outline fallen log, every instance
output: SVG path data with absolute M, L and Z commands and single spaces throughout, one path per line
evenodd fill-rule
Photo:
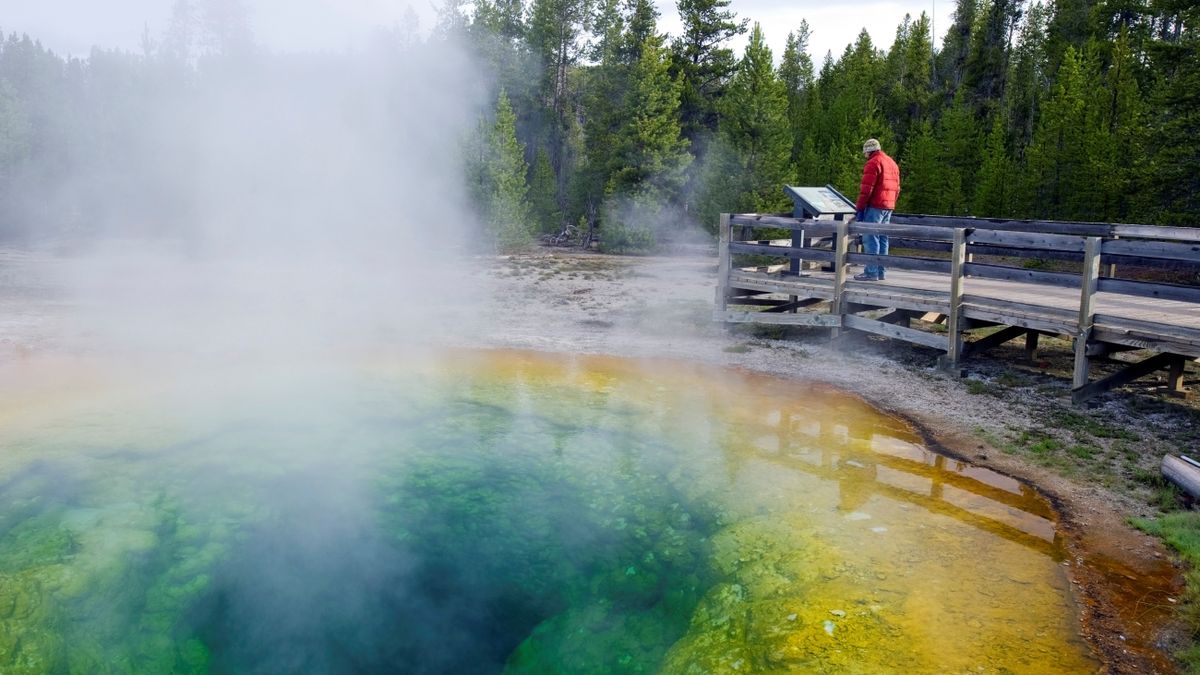
M 1170 455 L 1165 455 L 1162 461 L 1161 470 L 1163 476 L 1169 481 L 1177 486 L 1194 499 L 1200 499 L 1200 464 L 1186 457 L 1177 457 Z

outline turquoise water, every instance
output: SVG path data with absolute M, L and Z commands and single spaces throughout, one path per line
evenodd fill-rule
M 966 496 L 930 500 L 902 484 L 953 472 L 927 453 L 906 426 L 836 392 L 666 364 L 544 357 L 519 353 L 457 354 L 444 357 L 194 373 L 162 380 L 124 372 L 58 376 L 43 387 L 29 371 L 35 402 L 0 399 L 0 673 L 421 673 L 847 672 L 1091 670 L 1097 666 L 1080 640 L 1049 511 L 1019 486 L 983 483 L 974 493 L 960 466 L 948 487 Z

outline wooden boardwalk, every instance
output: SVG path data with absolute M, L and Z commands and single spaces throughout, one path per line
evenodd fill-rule
M 850 331 L 862 331 L 908 341 L 943 351 L 942 366 L 953 371 L 964 358 L 1023 335 L 1031 357 L 1041 334 L 1063 335 L 1075 343 L 1074 393 L 1077 401 L 1163 368 L 1169 369 L 1172 389 L 1181 392 L 1185 361 L 1200 358 L 1200 287 L 1123 278 L 1115 270 L 1135 265 L 1141 270 L 1159 268 L 1200 272 L 1200 231 L 1185 228 L 939 218 L 931 226 L 927 217 L 899 217 L 887 225 L 742 214 L 722 216 L 716 319 L 722 321 L 827 327 L 835 339 Z M 1090 360 L 1116 351 L 1150 350 L 1152 355 L 1101 381 L 1089 381 Z M 902 245 L 907 255 L 870 256 L 855 252 L 856 234 L 883 233 L 891 235 L 893 251 Z M 886 281 L 854 281 L 848 265 L 877 262 L 887 266 Z M 824 265 L 825 271 L 810 268 L 796 276 L 796 265 L 763 265 L 799 259 Z M 780 229 L 790 231 L 791 239 L 749 239 L 763 229 L 777 236 Z M 1042 271 L 1044 260 L 1055 260 L 1059 268 L 1077 268 L 1078 272 Z M 968 331 L 999 326 L 973 342 L 963 340 Z M 944 323 L 945 329 L 920 330 L 920 324 Z M 936 250 L 939 257 L 910 254 Z

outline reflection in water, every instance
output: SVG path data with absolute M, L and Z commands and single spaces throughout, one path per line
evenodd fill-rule
M 782 410 L 773 410 L 764 415 L 764 427 L 775 429 L 775 435 L 756 437 L 754 445 L 783 466 L 800 469 L 823 479 L 836 481 L 839 486 L 839 508 L 852 512 L 876 494 L 914 504 L 934 513 L 946 515 L 1062 559 L 1062 543 L 1056 531 L 1049 503 L 1031 488 L 1011 478 L 927 450 L 911 439 L 911 433 L 865 426 L 849 427 L 843 421 L 815 418 L 812 411 L 802 422 L 794 412 L 785 418 Z M 833 391 L 824 391 L 822 397 L 840 396 Z
M 1004 476 L 929 452 L 908 426 L 834 390 L 679 364 L 498 352 L 401 359 L 377 358 L 350 367 L 256 368 L 256 376 L 214 372 L 159 381 L 94 372 L 85 379 L 40 363 L 11 374 L 34 396 L 0 395 L 0 672 L 596 672 L 1091 672 L 1097 665 L 1080 639 L 1051 509 L 1033 490 Z

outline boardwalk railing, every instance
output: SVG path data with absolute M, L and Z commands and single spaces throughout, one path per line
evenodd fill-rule
M 920 344 L 943 352 L 940 362 L 945 369 L 956 370 L 965 358 L 1024 335 L 1027 357 L 1034 357 L 1040 334 L 1063 335 L 1074 341 L 1074 398 L 1079 401 L 1160 369 L 1168 368 L 1170 389 L 1181 393 L 1185 361 L 1200 358 L 1200 287 L 1143 278 L 1166 275 L 1200 277 L 1200 230 L 1134 225 L 999 220 L 897 215 L 890 224 L 798 219 L 777 215 L 723 214 L 720 222 L 718 282 L 715 318 L 720 321 L 825 327 L 835 340 L 855 330 Z M 1089 372 L 1093 359 L 1128 350 L 1150 350 L 1156 353 L 1101 380 L 1091 382 Z M 880 256 L 857 253 L 856 240 L 865 234 L 889 234 L 892 249 L 904 254 Z M 848 265 L 884 264 L 888 270 L 885 282 L 853 281 Z M 971 341 L 963 340 L 973 330 L 1001 327 Z M 1118 278 L 1117 269 L 1138 271 L 1142 279 Z M 790 239 L 761 239 L 781 229 L 791 232 Z M 798 272 L 797 259 L 821 267 Z

